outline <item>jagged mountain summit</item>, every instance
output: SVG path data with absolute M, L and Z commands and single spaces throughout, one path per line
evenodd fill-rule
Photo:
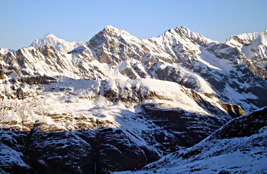
M 80 44 L 73 44 L 49 35 L 35 41 L 31 47 L 24 48 L 11 52 L 6 49 L 0 49 L 0 93 L 1 103 L 0 122 L 2 130 L 1 138 L 0 165 L 1 172 L 12 173 L 15 169 L 20 172 L 73 173 L 105 173 L 113 171 L 136 170 L 168 154 L 194 145 L 213 133 L 227 122 L 246 113 L 250 113 L 267 105 L 266 65 L 265 67 L 266 55 L 263 51 L 266 45 L 264 32 L 237 36 L 232 36 L 230 40 L 225 43 L 218 43 L 190 30 L 184 26 L 168 30 L 158 37 L 140 40 L 123 29 L 107 26 L 88 41 Z M 252 53 L 248 52 L 252 47 L 259 50 Z
M 34 40 L 30 46 L 34 47 L 35 48 L 47 46 L 52 46 L 57 50 L 61 52 L 66 53 L 83 44 L 84 43 L 80 41 L 78 42 L 69 42 L 59 38 L 54 35 L 50 33 L 50 34 L 45 35 L 45 36 L 38 39 Z

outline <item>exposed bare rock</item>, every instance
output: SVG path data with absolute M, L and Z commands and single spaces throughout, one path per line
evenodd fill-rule
M 2 70 L 0 70 L 0 79 L 4 79 L 4 71 Z
M 239 116 L 247 114 L 244 112 L 244 111 L 241 106 L 237 105 L 229 104 L 222 104 L 222 106 L 226 111 L 226 112 L 234 118 Z
M 22 83 L 26 83 L 30 85 L 37 84 L 47 84 L 53 82 L 55 82 L 56 79 L 52 77 L 46 76 L 32 76 L 28 77 L 23 77 L 19 79 L 18 80 Z

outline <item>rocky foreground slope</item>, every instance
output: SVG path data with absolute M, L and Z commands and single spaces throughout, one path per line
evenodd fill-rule
M 166 156 L 154 163 L 145 166 L 143 171 L 131 172 L 120 172 L 123 173 L 187 173 L 267 173 L 267 167 L 266 165 L 267 161 L 267 108 L 265 108 L 248 115 L 239 117 L 232 120 L 201 142 L 192 147 L 175 152 Z
M 156 38 L 139 40 L 124 30 L 107 26 L 86 43 L 76 42 L 67 42 L 50 34 L 33 42 L 32 46 L 12 52 L 6 49 L 0 49 L 0 100 L 1 109 L 0 116 L 1 134 L 0 167 L 2 173 L 69 173 L 105 173 L 115 171 L 136 170 L 168 154 L 194 145 L 210 135 L 230 120 L 267 105 L 266 62 L 266 45 L 267 32 L 263 32 L 233 36 L 223 44 L 209 39 L 184 27 L 169 30 Z

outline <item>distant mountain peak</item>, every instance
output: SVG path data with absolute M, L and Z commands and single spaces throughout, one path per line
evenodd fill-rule
M 55 40 L 65 41 L 66 40 L 62 39 L 51 33 L 50 33 L 48 34 L 47 34 L 35 40 L 35 41 L 40 40 L 38 41 L 50 39 Z
M 46 37 L 56 37 L 54 34 L 50 33 L 46 35 L 44 36 Z
M 66 53 L 83 44 L 82 42 L 70 42 L 66 41 L 63 39 L 59 38 L 53 34 L 51 33 L 48 34 L 38 39 L 34 40 L 30 46 L 35 47 L 35 48 L 42 47 L 46 45 L 47 46 L 51 46 L 55 47 L 56 50 Z
M 267 40 L 267 30 L 261 32 L 245 33 L 239 35 L 231 36 L 230 40 L 231 39 L 234 39 L 239 42 L 242 43 L 247 44 L 258 39 L 263 40 Z
M 180 28 L 181 29 L 186 29 L 188 28 L 182 25 Z
M 116 34 L 117 35 L 125 35 L 132 36 L 129 32 L 123 29 L 114 27 L 111 25 L 109 25 L 105 27 L 100 33 L 102 32 L 108 35 L 112 33 Z
M 10 51 L 6 48 L 0 48 L 0 54 L 5 54 L 9 52 Z
M 248 33 L 244 33 L 239 35 L 233 36 L 231 36 L 229 41 L 227 43 L 234 46 L 238 46 L 247 58 L 254 62 L 258 66 L 265 69 L 265 68 L 267 64 L 266 60 L 267 54 L 267 30 L 265 30 L 261 32 Z
M 119 28 L 114 27 L 111 25 L 107 25 L 104 29 L 111 30 L 115 30 Z
M 57 40 L 61 38 L 59 38 L 55 35 L 51 33 L 50 33 L 46 35 L 44 35 L 44 36 L 40 38 L 40 39 L 44 38 L 42 39 L 46 38 L 50 38 L 57 39 Z M 63 39 L 62 38 L 62 40 L 63 40 Z
M 107 39 L 111 39 L 112 38 L 118 40 L 118 38 L 123 38 L 128 41 L 133 40 L 139 42 L 140 40 L 125 30 L 113 27 L 114 26 L 108 25 L 94 36 L 89 41 L 91 45 L 100 45 L 106 42 Z

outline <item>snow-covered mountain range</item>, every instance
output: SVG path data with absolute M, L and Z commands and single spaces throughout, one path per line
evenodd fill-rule
M 184 27 L 170 29 L 158 37 L 140 40 L 124 30 L 107 26 L 87 42 L 67 42 L 51 34 L 36 40 L 28 47 L 11 52 L 7 49 L 0 49 L 0 100 L 1 107 L 0 124 L 2 129 L 0 159 L 0 171 L 10 173 L 16 170 L 22 172 L 50 173 L 57 166 L 56 173 L 105 173 L 109 171 L 136 170 L 168 154 L 196 144 L 214 132 L 229 121 L 246 113 L 250 113 L 267 105 L 267 86 L 266 81 L 267 71 L 266 42 L 267 32 L 249 33 L 233 36 L 223 44 L 209 39 Z

